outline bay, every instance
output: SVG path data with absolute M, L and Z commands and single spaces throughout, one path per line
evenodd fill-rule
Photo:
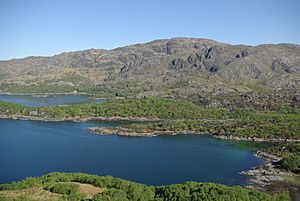
M 238 173 L 243 170 L 249 169 L 262 163 L 261 159 L 254 157 L 252 148 L 241 146 L 235 146 L 235 144 L 205 136 L 195 135 L 160 136 L 156 137 L 128 137 L 97 135 L 84 130 L 88 127 L 99 126 L 116 126 L 131 123 L 123 121 L 108 122 L 94 121 L 77 123 L 71 122 L 46 122 L 2 119 L 0 123 L 0 183 L 16 181 L 31 176 L 37 176 L 54 171 L 67 172 L 81 172 L 102 175 L 109 175 L 147 184 L 160 185 L 178 183 L 186 181 L 213 182 L 231 185 L 246 185 L 248 177 Z
M 76 123 L 71 121 L 57 122 L 51 122 L 16 120 L 0 119 L 0 183 L 4 183 L 21 180 L 27 177 L 37 176 L 55 171 L 64 172 L 81 172 L 102 175 L 108 175 L 152 185 L 162 185 L 178 183 L 187 181 L 208 182 L 213 182 L 231 185 L 246 185 L 249 177 L 239 174 L 240 171 L 247 170 L 259 165 L 264 161 L 255 157 L 253 153 L 260 148 L 260 144 L 247 143 L 219 140 L 207 136 L 195 135 L 160 136 L 150 138 L 98 135 L 85 131 L 89 127 L 113 127 L 133 123 L 129 121 L 92 121 Z M 92 100 L 88 96 L 76 95 L 54 95 L 43 97 L 20 95 L 6 95 L 0 94 L 0 100 L 34 107 L 95 102 L 102 103 L 102 99 Z

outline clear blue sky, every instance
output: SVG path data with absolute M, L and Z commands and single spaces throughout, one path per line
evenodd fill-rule
M 208 38 L 223 42 L 235 44 L 249 44 L 254 45 L 262 43 L 277 43 L 286 42 L 300 44 L 300 0 L 294 0 L 166 0 L 58 0 L 0 0 L 0 60 L 23 57 L 33 55 L 52 55 L 67 51 L 73 51 L 94 48 L 110 49 L 125 45 L 146 42 L 156 39 L 178 37 L 191 37 Z

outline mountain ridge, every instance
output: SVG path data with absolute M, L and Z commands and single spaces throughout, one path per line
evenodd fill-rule
M 296 44 L 263 44 L 255 46 L 245 45 L 233 45 L 208 39 L 177 37 L 178 38 L 154 40 L 150 42 L 119 47 L 111 50 L 97 49 L 62 53 L 51 57 L 30 57 L 5 61 L 0 61 L 0 92 L 16 92 L 15 88 L 21 87 L 32 88 L 31 92 L 38 93 L 37 86 L 47 86 L 51 92 L 55 92 L 54 88 L 59 91 L 61 87 L 65 90 L 73 90 L 97 93 L 103 90 L 115 95 L 128 97 L 161 96 L 168 96 L 185 98 L 199 96 L 208 97 L 213 95 L 216 99 L 220 94 L 225 97 L 232 93 L 265 92 L 285 90 L 299 92 L 300 87 L 300 46 Z M 292 92 L 291 96 L 296 92 Z
M 127 47 L 131 46 L 135 46 L 144 45 L 156 42 L 163 42 L 171 40 L 184 39 L 193 39 L 210 41 L 222 44 L 237 46 L 257 47 L 259 46 L 278 45 L 285 45 L 296 46 L 300 46 L 300 44 L 286 42 L 274 43 L 264 43 L 255 45 L 239 43 L 235 44 L 233 44 L 225 42 L 221 42 L 216 40 L 205 38 L 185 37 L 174 37 L 172 38 L 165 38 L 157 39 L 147 42 L 143 42 L 126 45 L 113 48 L 109 49 L 101 48 L 95 48 L 95 47 L 79 50 L 69 51 L 65 51 L 51 55 L 47 55 L 43 56 L 39 55 L 26 56 L 18 58 L 4 59 L 0 60 L 0 62 L 5 62 L 15 60 L 19 60 L 33 58 L 48 58 L 57 56 L 70 53 L 78 53 L 83 52 L 96 50 L 107 51 L 112 51 L 118 49 Z

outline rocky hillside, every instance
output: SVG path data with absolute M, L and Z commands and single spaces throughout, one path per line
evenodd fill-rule
M 104 91 L 110 94 L 121 96 L 132 96 L 141 97 L 153 95 L 158 96 L 168 96 L 186 98 L 208 105 L 219 104 L 218 97 L 228 99 L 241 99 L 231 95 L 236 94 L 242 97 L 246 94 L 256 94 L 250 97 L 251 102 L 256 102 L 255 96 L 264 96 L 267 92 L 266 100 L 273 97 L 280 97 L 283 91 L 290 97 L 287 101 L 298 100 L 299 96 L 293 97 L 299 93 L 300 83 L 300 46 L 292 44 L 267 44 L 255 46 L 237 45 L 226 44 L 207 39 L 185 38 L 174 38 L 165 40 L 156 40 L 148 43 L 132 45 L 111 50 L 93 49 L 83 51 L 64 53 L 51 57 L 30 57 L 5 61 L 0 61 L 0 90 L 15 92 L 44 92 L 43 87 L 52 92 L 56 90 L 70 90 L 85 91 L 98 94 Z

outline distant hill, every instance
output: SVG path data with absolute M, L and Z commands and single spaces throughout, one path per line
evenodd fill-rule
M 300 46 L 293 44 L 265 44 L 256 46 L 238 45 L 231 45 L 206 39 L 186 38 L 172 38 L 174 39 L 156 40 L 148 43 L 132 45 L 111 50 L 93 49 L 82 51 L 64 53 L 51 57 L 29 57 L 22 59 L 15 59 L 7 61 L 0 61 L 0 91 L 5 92 L 56 92 L 77 90 L 107 96 L 128 96 L 133 97 L 156 96 L 168 96 L 189 99 L 207 106 L 234 105 L 239 102 L 262 105 L 269 105 L 264 102 L 270 99 L 274 99 L 276 103 L 286 102 L 290 105 L 299 103 L 300 77 Z

